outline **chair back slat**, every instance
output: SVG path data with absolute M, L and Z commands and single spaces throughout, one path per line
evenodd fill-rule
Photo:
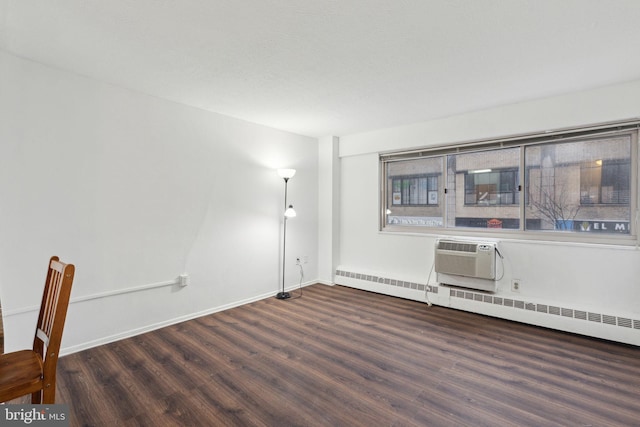
M 48 346 L 49 342 L 49 337 L 42 329 L 38 328 L 37 329 L 36 334 L 36 338 L 42 341 L 45 347 Z
M 49 281 L 46 285 L 48 289 L 44 303 L 43 312 L 44 310 L 42 321 L 38 326 L 49 338 L 51 333 L 53 325 L 59 297 L 61 289 L 62 272 L 59 272 L 57 269 L 51 268 L 51 273 Z
M 63 263 L 52 259 L 51 261 L 50 259 L 50 268 L 60 273 L 62 273 L 63 270 L 66 264 Z
M 48 356 L 53 356 L 53 363 L 57 359 L 70 296 L 71 287 L 75 270 L 73 264 L 66 264 L 59 262 L 59 258 L 54 256 L 50 260 L 40 312 L 35 335 L 33 349 L 40 354 L 46 365 Z

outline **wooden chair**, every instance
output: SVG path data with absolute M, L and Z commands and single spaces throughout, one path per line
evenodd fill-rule
M 55 400 L 57 363 L 61 341 L 75 269 L 74 265 L 61 263 L 58 257 L 54 256 L 50 259 L 42 301 L 32 350 L 23 350 L 0 355 L 0 402 L 5 402 L 28 394 L 32 395 L 31 402 L 35 404 L 53 404 Z

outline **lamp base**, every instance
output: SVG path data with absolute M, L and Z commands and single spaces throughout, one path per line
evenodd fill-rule
M 290 293 L 288 292 L 279 292 L 276 296 L 277 299 L 287 299 L 291 297 Z

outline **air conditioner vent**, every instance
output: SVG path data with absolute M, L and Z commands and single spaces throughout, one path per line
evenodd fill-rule
M 461 252 L 476 253 L 478 244 L 474 243 L 469 243 L 453 241 L 442 240 L 438 242 L 438 249 L 443 250 Z

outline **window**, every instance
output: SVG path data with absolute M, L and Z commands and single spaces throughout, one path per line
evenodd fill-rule
M 447 173 L 451 180 L 447 195 L 456 201 L 448 209 L 448 223 L 450 227 L 501 228 L 519 229 L 519 212 L 518 173 L 520 162 L 520 152 L 518 148 L 485 150 L 476 152 L 448 155 L 448 164 Z M 456 193 L 455 188 L 463 189 L 460 194 Z
M 629 185 L 630 179 L 630 163 L 628 158 L 604 160 L 600 159 L 593 161 L 584 162 L 581 166 L 581 204 L 585 205 L 596 204 L 628 204 L 630 196 L 630 190 Z
M 465 178 L 465 205 L 489 206 L 496 205 L 512 205 L 518 203 L 518 176 L 517 169 L 499 170 L 486 169 L 467 172 Z
M 442 226 L 443 207 L 441 205 L 441 194 L 442 158 L 424 158 L 399 162 L 387 162 L 385 172 L 387 179 L 387 187 L 390 188 L 385 199 L 385 214 L 387 223 L 399 225 Z
M 595 236 L 634 235 L 631 218 L 635 208 L 638 131 L 638 122 L 628 125 L 560 133 L 556 135 L 537 135 L 493 143 L 487 142 L 451 148 L 426 149 L 409 153 L 393 153 L 380 156 L 384 178 L 382 222 L 383 230 L 400 231 L 409 228 L 413 231 L 437 228 L 437 232 L 464 228 L 469 229 L 517 231 L 532 234 L 546 232 L 562 233 L 589 239 Z
M 397 177 L 393 178 L 393 188 L 392 205 L 438 205 L 438 176 L 430 176 L 406 177 Z
M 631 135 L 622 136 L 587 139 L 574 142 L 545 144 L 540 146 L 529 146 L 525 148 L 527 175 L 528 204 L 524 215 L 532 220 L 527 221 L 527 230 L 557 230 L 568 231 L 629 233 L 631 212 L 630 206 L 630 179 Z

